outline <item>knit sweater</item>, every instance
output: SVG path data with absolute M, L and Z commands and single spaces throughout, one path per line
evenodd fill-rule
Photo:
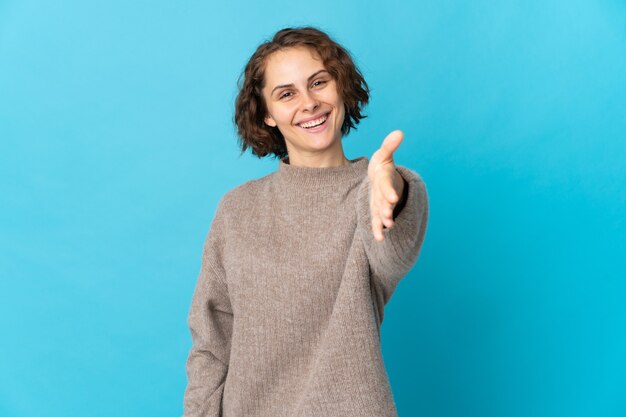
M 367 174 L 369 160 L 364 155 L 343 166 L 318 168 L 291 166 L 287 156 L 279 161 L 277 171 L 233 188 L 221 198 L 204 244 L 201 266 L 188 317 L 192 343 L 186 365 L 188 383 L 184 396 L 184 417 L 396 417 L 397 412 L 381 351 L 380 332 L 384 309 L 399 282 L 416 262 L 425 236 L 428 214 L 428 201 L 425 185 L 418 173 L 401 166 L 395 167 L 405 180 L 405 203 L 395 218 L 393 227 L 383 229 L 384 241 L 377 241 L 372 232 L 369 200 L 370 186 Z

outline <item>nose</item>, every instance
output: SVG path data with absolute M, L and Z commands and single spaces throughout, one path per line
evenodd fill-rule
M 307 110 L 312 113 L 316 111 L 319 106 L 319 101 L 315 95 L 308 91 L 303 94 L 303 103 L 302 103 L 304 110 Z

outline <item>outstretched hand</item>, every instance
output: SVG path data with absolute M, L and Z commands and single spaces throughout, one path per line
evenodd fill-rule
M 372 222 L 372 228 L 375 239 L 379 241 L 384 241 L 383 228 L 385 227 L 390 228 L 394 226 L 393 211 L 403 193 L 405 185 L 405 181 L 396 169 L 393 159 L 393 153 L 399 146 L 403 139 L 403 132 L 399 130 L 394 130 L 384 139 L 380 148 L 374 153 L 370 159 L 368 169 L 368 175 L 370 186 L 370 207 Z

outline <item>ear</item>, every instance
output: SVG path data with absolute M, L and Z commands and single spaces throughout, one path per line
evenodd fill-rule
M 276 127 L 277 125 L 275 121 L 272 116 L 268 114 L 267 116 L 266 114 L 265 120 L 264 118 L 265 123 L 271 127 Z

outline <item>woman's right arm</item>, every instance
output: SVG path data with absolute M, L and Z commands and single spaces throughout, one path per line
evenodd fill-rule
M 228 368 L 230 352 L 233 321 L 233 316 L 222 259 L 223 247 L 223 198 L 219 204 L 209 232 L 204 244 L 201 268 L 194 292 L 188 317 L 188 323 L 192 339 L 192 346 L 189 353 L 186 365 L 188 381 L 184 396 L 184 417 L 220 417 L 223 391 Z

